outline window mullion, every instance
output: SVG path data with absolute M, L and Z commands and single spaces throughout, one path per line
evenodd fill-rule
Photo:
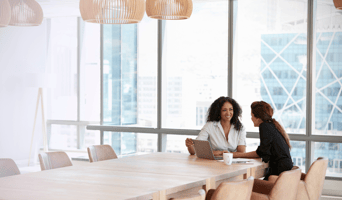
M 81 107 L 80 102 L 80 98 L 81 92 L 80 94 L 81 76 L 81 69 L 80 71 L 81 65 L 81 55 L 82 41 L 83 34 L 81 30 L 82 30 L 82 20 L 79 16 L 77 19 L 77 121 L 80 121 L 80 111 Z M 80 149 L 82 145 L 81 142 L 81 133 L 80 126 L 77 126 L 77 149 Z
M 162 127 L 162 77 L 163 79 L 162 72 L 162 50 L 163 46 L 162 46 L 164 38 L 163 37 L 163 31 L 164 31 L 163 27 L 165 22 L 162 20 L 158 20 L 158 65 L 157 76 L 158 74 L 157 81 L 157 89 L 158 87 L 157 96 L 157 100 L 158 104 L 157 109 L 157 129 L 161 129 Z M 160 152 L 165 152 L 166 148 L 167 140 L 167 134 L 159 133 L 158 134 L 158 146 L 157 151 Z
M 234 2 L 233 0 L 229 0 L 229 11 L 228 18 L 229 16 L 228 23 L 228 67 L 228 75 L 227 79 L 228 89 L 228 96 L 231 97 L 233 96 L 233 54 L 234 36 Z
M 315 26 L 316 22 L 316 16 L 317 0 L 312 0 L 314 1 L 308 0 L 308 9 L 307 32 L 307 75 L 306 92 L 307 90 L 306 97 L 306 136 L 310 137 L 315 128 L 315 112 L 313 108 L 315 105 L 315 70 L 315 58 L 316 50 L 315 52 L 316 30 Z M 309 141 L 306 141 L 306 171 L 308 171 L 313 160 L 313 142 Z
M 103 125 L 103 90 L 103 57 L 104 59 L 103 50 L 103 44 L 104 46 L 103 37 L 104 32 L 103 29 L 104 24 L 101 24 L 100 27 L 100 125 Z M 103 145 L 104 143 L 104 131 L 101 130 L 100 133 L 100 144 Z

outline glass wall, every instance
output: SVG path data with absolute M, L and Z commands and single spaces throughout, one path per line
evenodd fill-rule
M 205 124 L 207 111 L 211 103 L 220 96 L 227 96 L 228 58 L 228 1 L 202 2 L 198 2 L 194 1 L 192 14 L 190 18 L 186 20 L 165 20 L 163 28 L 163 59 L 162 65 L 163 79 L 162 86 L 163 90 L 162 97 L 162 128 L 176 128 L 199 129 Z
M 305 162 L 306 160 L 306 142 L 304 141 L 295 141 L 291 140 L 290 143 L 292 147 L 290 153 L 292 158 L 293 164 L 294 165 L 300 167 L 302 170 L 302 172 L 305 172 L 306 168 Z
M 103 55 L 103 120 L 105 125 L 131 125 L 143 127 L 156 127 L 156 112 L 157 108 L 156 101 L 157 96 L 156 93 L 157 89 L 156 85 L 157 59 L 157 20 L 147 20 L 139 24 L 115 25 L 103 25 L 103 32 L 104 36 Z
M 140 24 L 106 25 L 103 26 L 103 96 L 103 125 L 109 125 L 124 126 L 153 127 L 157 127 L 157 31 L 157 21 L 148 18 L 146 15 L 144 19 Z M 118 155 L 123 154 L 127 154 L 139 151 L 138 144 L 142 144 L 139 140 L 144 140 L 144 134 L 139 136 L 135 133 L 106 132 L 105 141 L 112 145 Z M 151 148 L 149 144 L 148 147 L 143 147 L 144 150 L 153 152 L 155 148 Z
M 342 156 L 341 151 L 342 147 L 342 143 L 333 143 L 319 142 L 315 142 L 314 145 L 314 156 L 315 160 L 319 157 L 324 157 L 329 159 L 328 162 L 327 176 L 342 177 Z
M 314 134 L 325 135 L 342 135 L 342 88 L 342 30 L 342 18 L 341 11 L 336 10 L 331 1 L 325 0 L 321 1 L 318 1 L 317 9 L 316 32 L 316 70 L 315 83 L 316 87 L 315 100 L 315 130 Z
M 116 154 L 119 155 L 125 156 L 126 155 L 140 153 L 148 153 L 157 152 L 157 135 L 155 134 L 143 133 L 132 133 L 108 132 L 104 132 L 104 144 L 108 144 L 112 146 Z
M 250 106 L 253 101 L 258 101 L 262 100 L 267 102 L 274 108 L 274 118 L 280 122 L 288 133 L 305 133 L 306 89 L 307 49 L 307 1 L 277 0 L 260 0 L 256 1 L 250 0 L 238 0 L 234 10 L 236 13 L 236 33 L 234 30 L 234 86 L 233 90 L 234 98 L 239 102 L 242 107 L 244 112 L 243 123 L 248 131 L 258 131 L 254 126 L 250 118 Z
M 48 96 L 47 107 L 51 110 L 47 114 L 47 119 L 62 120 L 77 120 L 77 40 L 78 36 L 77 31 L 77 18 L 63 17 L 65 18 L 55 18 L 51 19 L 51 23 L 49 57 L 49 61 L 50 65 L 48 73 L 56 80 L 47 91 Z
M 54 149 L 64 149 L 68 150 L 73 149 L 77 149 L 77 126 L 71 125 L 51 125 L 50 130 L 50 137 L 49 148 Z
M 80 100 L 80 120 L 85 121 L 99 121 L 100 117 L 100 87 L 101 83 L 100 62 L 100 27 L 98 24 L 88 23 L 84 23 L 80 22 L 80 35 L 82 35 L 81 39 L 80 58 Z
M 100 25 L 83 22 L 80 18 L 74 17 L 63 17 L 57 18 L 49 19 L 49 34 L 48 63 L 47 72 L 50 77 L 48 88 L 44 88 L 43 93 L 47 95 L 47 130 L 50 149 L 81 149 L 85 150 L 89 145 L 100 144 L 100 131 L 94 131 L 86 130 L 86 125 L 90 124 L 100 124 L 100 87 L 101 83 L 100 64 Z
M 342 95 L 342 23 L 341 12 L 335 9 L 332 2 L 327 0 L 316 1 L 317 5 L 315 24 L 315 66 L 308 65 L 307 42 L 311 32 L 307 32 L 308 24 L 308 0 L 245 0 L 233 1 L 233 31 L 233 52 L 228 52 L 229 1 L 225 0 L 208 1 L 204 0 L 194 0 L 194 9 L 190 19 L 177 21 L 161 21 L 161 44 L 158 44 L 158 21 L 145 16 L 139 24 L 103 26 L 103 47 L 99 46 L 100 30 L 100 25 L 86 23 L 76 18 L 61 18 L 51 19 L 51 24 L 49 54 L 51 54 L 49 71 L 56 80 L 64 80 L 47 89 L 49 116 L 50 148 L 67 149 L 83 149 L 92 144 L 99 144 L 100 131 L 91 131 L 84 129 L 87 124 L 100 124 L 100 102 L 103 106 L 103 125 L 121 126 L 128 129 L 123 132 L 105 132 L 104 137 L 105 144 L 111 144 L 119 156 L 139 152 L 155 152 L 162 144 L 158 143 L 158 135 L 133 132 L 129 128 L 148 128 L 167 132 L 166 151 L 187 153 L 184 140 L 188 137 L 195 139 L 196 135 L 174 135 L 172 131 L 200 130 L 206 122 L 206 114 L 211 103 L 220 96 L 226 96 L 230 90 L 243 109 L 242 121 L 248 132 L 257 133 L 250 119 L 250 104 L 257 100 L 263 100 L 271 104 L 275 112 L 274 117 L 282 124 L 293 139 L 291 153 L 294 164 L 299 166 L 304 170 L 308 165 L 306 155 L 311 142 L 314 149 L 311 153 L 313 157 L 324 156 L 330 158 L 327 175 L 338 177 L 342 174 L 340 160 L 341 150 L 339 141 L 330 141 L 329 136 L 342 136 L 342 103 L 340 99 Z M 308 133 L 306 114 L 311 108 L 314 114 L 313 118 L 314 130 Z M 314 105 L 306 105 L 308 94 L 306 88 L 309 83 L 316 89 L 312 95 Z M 259 139 L 247 138 L 247 151 L 254 151 L 259 144 Z M 100 47 L 103 51 L 103 79 L 100 78 Z M 158 60 L 161 56 L 161 83 L 157 83 Z M 308 69 L 314 71 L 314 79 L 312 83 L 306 78 Z M 228 85 L 228 68 L 233 71 L 233 85 Z M 157 115 L 158 102 L 162 105 L 161 116 Z M 228 66 L 229 55 L 233 55 L 233 66 Z M 162 96 L 158 99 L 157 88 L 162 88 Z M 100 81 L 103 85 L 103 97 L 100 96 Z M 319 142 L 322 135 L 327 138 L 324 142 Z
M 211 103 L 218 97 L 227 95 L 228 35 L 228 1 L 223 0 L 214 3 L 206 2 L 194 2 L 194 8 L 191 18 L 187 20 L 163 21 L 162 32 L 163 43 L 162 56 L 162 128 L 182 128 L 199 129 L 205 124 L 207 111 Z M 104 125 L 144 127 L 157 127 L 157 121 L 157 40 L 157 20 L 146 17 L 137 25 L 104 25 L 103 68 L 103 109 Z M 168 135 L 166 149 L 170 152 L 187 152 L 184 143 L 186 136 Z M 127 136 L 131 140 L 143 140 L 143 134 L 138 137 L 124 132 L 122 133 L 105 133 L 108 135 L 112 134 L 112 138 L 121 138 L 120 142 L 114 139 L 107 141 L 116 141 L 118 151 L 124 144 L 123 136 Z M 123 62 L 130 63 L 124 67 Z
M 104 98 L 103 107 L 103 122 L 107 125 L 124 125 L 137 124 L 137 48 L 137 27 L 136 23 L 131 25 L 106 25 L 103 27 L 104 37 L 103 55 L 104 59 L 103 80 L 103 100 Z

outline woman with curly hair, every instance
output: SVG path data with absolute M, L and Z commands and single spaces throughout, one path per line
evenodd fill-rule
M 251 119 L 253 122 L 255 127 L 259 127 L 260 141 L 260 145 L 256 151 L 245 153 L 237 153 L 232 156 L 239 158 L 246 158 L 261 157 L 263 162 L 269 162 L 269 167 L 266 171 L 264 180 L 268 180 L 269 175 L 278 175 L 284 171 L 291 170 L 293 166 L 292 159 L 290 153 L 291 146 L 289 137 L 282 126 L 273 118 L 273 110 L 271 106 L 267 103 L 263 101 L 256 101 L 251 104 Z
M 215 100 L 210 107 L 208 111 L 207 123 L 203 127 L 196 140 L 208 140 L 213 148 L 213 152 L 215 156 L 219 156 L 224 153 L 233 152 L 237 152 L 244 153 L 246 146 L 246 132 L 242 124 L 239 119 L 242 113 L 242 110 L 238 103 L 233 99 L 229 97 L 224 97 L 222 96 Z M 192 140 L 188 137 L 185 142 L 189 152 L 193 156 L 195 153 Z

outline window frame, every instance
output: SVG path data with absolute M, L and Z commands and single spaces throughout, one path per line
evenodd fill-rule
M 307 59 L 306 106 L 306 130 L 304 135 L 289 133 L 291 140 L 296 141 L 303 141 L 307 144 L 305 148 L 306 152 L 305 165 L 306 173 L 314 159 L 314 142 L 319 142 L 342 143 L 342 136 L 331 136 L 315 135 L 311 133 L 315 130 L 314 124 L 315 116 L 315 112 L 314 108 L 315 104 L 315 88 L 316 52 L 316 20 L 317 0 L 312 1 L 308 0 L 307 15 Z M 201 130 L 161 128 L 162 118 L 162 56 L 163 26 L 165 25 L 163 20 L 158 20 L 158 55 L 157 88 L 157 128 L 130 127 L 118 126 L 103 126 L 103 119 L 103 52 L 102 48 L 103 44 L 103 25 L 101 25 L 101 116 L 100 125 L 87 125 L 87 130 L 96 130 L 100 131 L 100 139 L 102 145 L 103 143 L 103 139 L 104 131 L 119 132 L 153 133 L 158 135 L 158 152 L 164 152 L 166 149 L 167 135 L 197 135 Z M 237 7 L 237 0 L 229 0 L 228 27 L 228 72 L 227 76 L 228 92 L 228 96 L 233 97 L 233 72 L 234 68 L 233 63 L 234 29 L 235 19 L 236 15 L 234 14 Z M 247 132 L 247 138 L 259 138 L 259 132 Z M 336 177 L 326 176 L 326 179 L 333 180 L 342 180 L 342 177 Z

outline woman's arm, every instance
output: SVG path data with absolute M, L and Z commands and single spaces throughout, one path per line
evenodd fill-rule
M 244 153 L 240 152 L 233 152 L 233 158 L 259 158 L 259 155 L 255 152 L 257 151 L 253 151 L 251 152 Z
M 186 145 L 190 154 L 193 155 L 195 155 L 195 152 L 192 140 L 191 138 L 187 138 L 185 142 L 186 142 Z
M 229 153 L 229 151 L 225 150 L 220 151 L 220 150 L 216 151 L 213 151 L 214 156 L 222 156 L 224 152 L 225 153 Z M 239 145 L 237 148 L 237 152 L 244 153 L 245 153 L 246 146 L 244 145 Z
M 237 152 L 245 153 L 246 151 L 246 146 L 244 145 L 238 145 L 237 148 Z
M 219 150 L 215 151 L 215 149 L 213 152 L 214 156 L 223 156 L 223 153 L 229 153 L 229 151 L 225 150 L 221 150 L 223 151 Z
M 199 140 L 208 140 L 209 136 L 208 127 L 208 123 L 206 123 L 203 127 L 199 134 L 198 135 L 196 139 Z M 195 155 L 195 152 L 192 140 L 191 138 L 187 138 L 185 142 L 186 146 L 187 147 L 189 152 L 191 155 Z

